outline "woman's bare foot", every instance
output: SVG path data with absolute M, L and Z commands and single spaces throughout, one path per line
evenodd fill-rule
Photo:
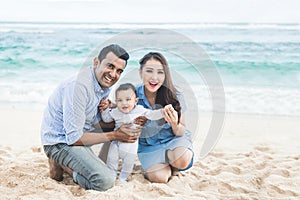
M 172 176 L 180 176 L 181 174 L 180 170 L 179 172 L 177 168 L 172 167 L 171 170 L 172 168 Z

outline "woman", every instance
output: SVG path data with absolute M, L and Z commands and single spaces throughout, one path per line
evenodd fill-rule
M 137 95 L 139 99 L 138 104 L 150 109 L 155 109 L 159 107 L 164 107 L 165 105 L 172 104 L 173 108 L 164 111 L 164 120 L 152 121 L 148 120 L 144 127 L 139 140 L 138 156 L 143 168 L 146 172 L 146 176 L 151 182 L 162 183 L 167 183 L 172 174 L 178 171 L 186 170 L 192 166 L 193 162 L 193 156 L 192 143 L 189 130 L 186 130 L 182 113 L 185 109 L 185 105 L 181 94 L 177 92 L 174 86 L 170 75 L 170 71 L 166 60 L 162 54 L 155 52 L 150 52 L 143 57 L 140 61 L 140 67 L 139 71 L 143 84 L 137 87 Z

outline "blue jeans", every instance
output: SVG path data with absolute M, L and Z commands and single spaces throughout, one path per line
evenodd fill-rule
M 112 174 L 110 170 L 103 161 L 99 159 L 89 146 L 70 146 L 66 144 L 62 144 L 50 145 L 44 145 L 44 150 L 48 158 L 49 158 L 60 164 L 68 167 L 73 170 L 73 181 L 78 184 L 82 187 L 86 189 L 91 189 L 100 191 L 104 191 L 114 186 L 114 179 Z

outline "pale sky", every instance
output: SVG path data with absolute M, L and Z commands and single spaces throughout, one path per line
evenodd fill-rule
M 264 23 L 300 23 L 300 0 L 205 0 L 207 1 L 199 0 L 126 0 L 4 0 L 0 5 L 0 21 L 33 21 L 40 22 L 44 21 L 49 22 L 126 22 L 130 23 L 139 22 L 143 23 L 170 22 L 174 23 L 178 22 L 182 23 L 193 22 L 241 22 Z

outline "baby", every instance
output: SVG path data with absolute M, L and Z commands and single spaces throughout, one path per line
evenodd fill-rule
M 115 121 L 115 130 L 119 128 L 123 124 L 128 124 L 133 123 L 136 118 L 140 116 L 144 116 L 148 119 L 153 120 L 158 120 L 163 118 L 163 109 L 153 110 L 147 109 L 140 105 L 136 105 L 138 101 L 135 88 L 132 84 L 126 83 L 119 86 L 116 90 L 115 94 L 117 107 L 113 109 L 109 109 L 108 106 L 100 110 L 102 116 L 102 120 L 107 123 Z M 122 167 L 119 178 L 120 182 L 123 183 L 127 182 L 127 177 L 131 174 L 134 164 L 136 158 L 138 145 L 138 141 L 131 143 L 125 143 L 118 141 L 112 141 L 109 150 L 107 158 L 107 165 L 113 172 L 114 178 L 116 179 L 117 172 L 119 160 L 120 158 L 122 161 Z M 107 105 L 110 103 L 105 101 L 110 101 L 107 99 L 102 99 L 100 103 Z M 170 107 L 172 105 L 167 105 L 166 107 Z

